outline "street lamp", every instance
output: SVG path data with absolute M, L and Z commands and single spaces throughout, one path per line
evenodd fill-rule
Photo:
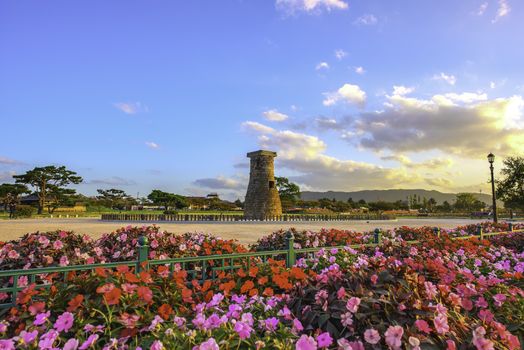
M 487 157 L 490 164 L 491 178 L 492 191 L 492 195 L 493 205 L 492 203 L 493 211 L 493 222 L 496 223 L 498 222 L 497 212 L 496 203 L 495 183 L 494 180 L 494 169 L 493 164 L 495 160 L 495 157 L 491 152 Z

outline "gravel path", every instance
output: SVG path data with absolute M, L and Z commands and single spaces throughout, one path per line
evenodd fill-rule
M 324 222 L 248 223 L 222 222 L 218 223 L 201 222 L 181 223 L 172 223 L 158 222 L 159 227 L 167 231 L 176 233 L 193 232 L 201 232 L 210 233 L 223 238 L 236 239 L 245 244 L 254 243 L 258 238 L 278 230 L 293 227 L 300 229 L 318 230 L 322 228 L 350 229 L 360 231 L 371 230 L 378 227 L 383 229 L 387 229 L 402 226 L 410 226 L 414 227 L 425 226 L 438 226 L 446 228 L 453 228 L 460 225 L 475 223 L 480 220 L 462 219 L 435 219 L 422 218 L 418 219 L 402 219 L 387 221 L 368 221 Z M 110 232 L 120 227 L 130 225 L 151 225 L 153 222 L 145 222 L 101 221 L 96 218 L 48 218 L 40 219 L 0 220 L 0 241 L 15 239 L 29 232 L 54 230 L 58 229 L 69 230 L 84 234 L 88 234 L 96 238 L 107 232 Z

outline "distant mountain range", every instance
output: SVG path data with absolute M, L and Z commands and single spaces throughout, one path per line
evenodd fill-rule
M 434 198 L 438 204 L 442 204 L 444 201 L 448 201 L 451 205 L 456 197 L 456 193 L 444 193 L 434 190 L 412 189 L 391 189 L 389 190 L 367 190 L 351 192 L 335 191 L 320 192 L 304 191 L 301 194 L 301 199 L 306 200 L 318 200 L 324 198 L 346 201 L 351 197 L 354 201 L 358 201 L 362 199 L 368 202 L 374 202 L 378 201 L 393 202 L 400 200 L 405 201 L 408 197 L 413 195 L 420 196 L 421 201 L 424 197 L 427 199 Z M 492 201 L 492 196 L 487 194 L 479 193 L 472 193 L 475 197 L 486 204 L 490 205 Z

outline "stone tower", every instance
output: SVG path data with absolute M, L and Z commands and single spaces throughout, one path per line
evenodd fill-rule
M 282 210 L 281 203 L 274 176 L 274 159 L 277 155 L 276 152 L 261 150 L 248 153 L 247 156 L 250 160 L 250 176 L 249 183 L 245 199 L 244 216 L 248 219 L 263 220 L 269 217 L 282 215 Z

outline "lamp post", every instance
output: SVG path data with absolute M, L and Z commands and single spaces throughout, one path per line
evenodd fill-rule
M 493 165 L 495 158 L 495 157 L 491 152 L 487 157 L 490 164 L 491 178 L 492 192 L 492 196 L 493 204 L 492 202 L 493 214 L 493 222 L 496 223 L 498 222 L 497 212 L 496 203 L 495 183 L 494 180 L 494 169 Z

